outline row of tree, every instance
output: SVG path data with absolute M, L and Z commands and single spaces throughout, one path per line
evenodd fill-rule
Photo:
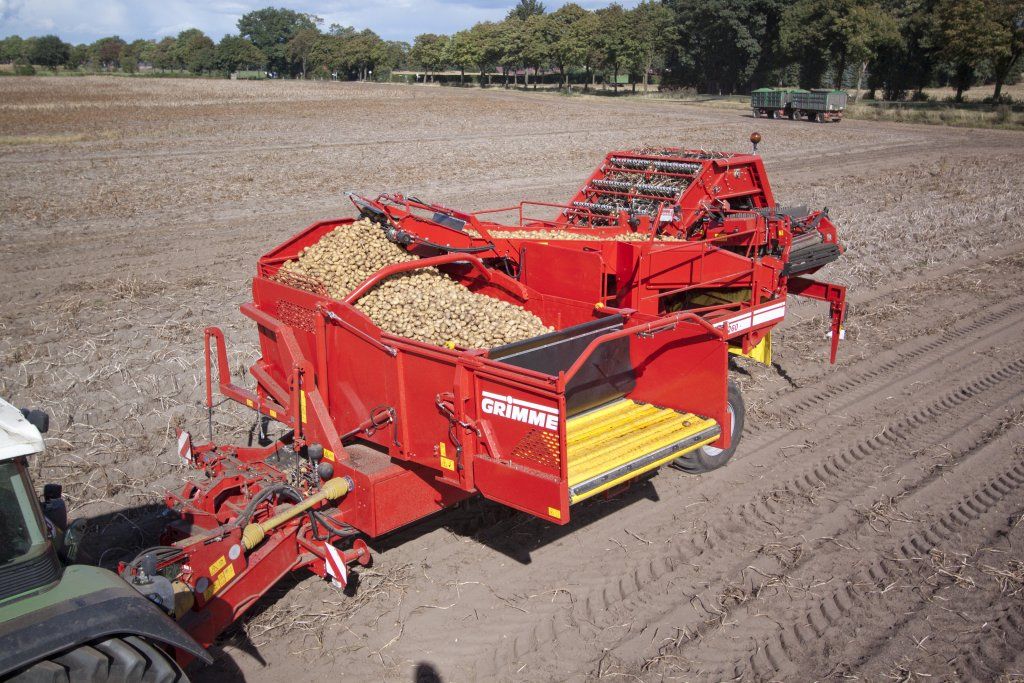
M 674 82 L 693 85 L 709 92 L 742 90 L 750 86 L 800 83 L 801 87 L 835 86 L 883 90 L 887 99 L 898 99 L 910 92 L 934 85 L 954 85 L 960 100 L 964 90 L 981 80 L 995 83 L 995 99 L 1000 97 L 1003 84 L 1012 78 L 1019 78 L 1024 47 L 1024 0 L 770 0 L 665 0 L 675 13 L 676 38 L 666 57 Z
M 892 100 L 931 85 L 954 85 L 959 101 L 964 91 L 980 80 L 995 83 L 995 99 L 1000 99 L 1003 83 L 1020 77 L 1024 52 L 1024 0 L 645 0 L 628 11 L 616 3 L 592 12 L 570 3 L 549 14 L 538 0 L 521 0 L 502 23 L 484 22 L 450 36 L 418 35 L 410 54 L 411 62 L 429 71 L 475 68 L 488 73 L 498 65 L 503 72 L 557 70 L 567 84 L 570 72 L 582 73 L 592 83 L 598 74 L 617 82 L 620 72 L 645 85 L 655 73 L 663 86 L 690 87 L 709 93 L 747 92 L 755 86 L 798 84 L 806 89 L 824 86 L 881 89 Z
M 224 36 L 218 44 L 198 29 L 193 28 L 160 40 L 136 40 L 130 43 L 117 36 L 102 38 L 91 44 L 71 45 L 52 35 L 24 39 L 16 35 L 0 40 L 0 62 L 74 69 L 137 71 L 140 67 L 186 71 L 196 74 L 221 73 L 227 74 L 242 70 L 267 71 L 283 77 L 307 77 L 314 69 L 318 75 L 342 78 L 366 78 L 376 67 L 385 73 L 405 64 L 410 47 L 407 43 L 385 41 L 371 30 L 361 30 L 332 24 L 325 33 L 320 28 L 321 18 L 287 9 L 267 8 L 244 14 L 238 22 L 239 34 Z
M 430 74 L 455 67 L 464 79 L 467 70 L 479 71 L 482 78 L 497 71 L 517 83 L 520 73 L 528 86 L 530 76 L 553 70 L 559 74 L 561 85 L 568 85 L 571 72 L 582 73 L 586 84 L 595 84 L 599 77 L 617 84 L 620 74 L 628 75 L 631 81 L 640 81 L 647 90 L 651 74 L 660 73 L 667 52 L 674 39 L 673 12 L 668 4 L 647 0 L 628 10 L 617 3 L 591 12 L 573 3 L 566 4 L 549 14 L 538 0 L 521 0 L 502 22 L 483 22 L 449 36 L 426 34 L 417 36 L 410 53 L 410 61 Z
M 1024 47 L 1024 0 L 644 0 L 630 10 L 616 3 L 591 12 L 571 2 L 550 13 L 539 0 L 520 0 L 503 21 L 480 23 L 451 35 L 421 34 L 411 44 L 382 40 L 376 33 L 333 24 L 323 31 L 321 18 L 287 9 L 269 8 L 247 13 L 238 21 L 238 35 L 226 35 L 218 44 L 197 29 L 184 30 L 175 38 L 127 42 L 114 35 L 87 45 L 68 45 L 55 36 L 23 39 L 15 35 L 0 41 L 0 60 L 54 67 L 136 70 L 142 65 L 201 73 L 261 69 L 281 76 L 355 78 L 384 77 L 396 68 L 418 69 L 428 81 L 445 71 L 480 73 L 480 82 L 490 82 L 496 73 L 506 82 L 532 84 L 545 74 L 556 74 L 561 87 L 573 80 L 588 87 L 599 82 L 619 83 L 623 75 L 647 89 L 654 75 L 662 86 L 690 87 L 713 93 L 746 92 L 750 87 L 799 83 L 802 87 L 836 86 L 883 90 L 887 98 L 896 99 L 930 85 L 952 84 L 958 95 L 982 78 L 995 83 L 995 98 L 999 98 L 1004 83 L 1020 76 Z

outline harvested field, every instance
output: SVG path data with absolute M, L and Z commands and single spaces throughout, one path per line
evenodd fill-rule
M 195 680 L 304 681 L 339 675 L 375 680 L 495 680 L 1012 679 L 1024 676 L 1024 309 L 1024 195 L 1020 179 L 1021 133 L 848 120 L 828 126 L 752 119 L 746 112 L 650 101 L 364 84 L 12 77 L 0 80 L 0 233 L 5 266 L 0 273 L 0 393 L 16 404 L 46 408 L 53 416 L 47 454 L 33 465 L 37 482 L 62 481 L 73 516 L 91 519 L 85 558 L 108 565 L 152 541 L 163 489 L 180 481 L 172 446 L 175 424 L 201 429 L 202 329 L 215 323 L 225 329 L 238 382 L 255 355 L 255 329 L 239 312 L 259 255 L 314 220 L 353 213 L 342 192 L 400 191 L 464 210 L 568 199 L 608 149 L 656 145 L 745 150 L 752 126 L 765 135 L 761 150 L 779 202 L 828 206 L 849 252 L 821 274 L 851 286 L 851 315 L 838 366 L 826 364 L 824 308 L 796 306 L 775 341 L 775 367 L 738 367 L 748 407 L 743 443 L 729 466 L 698 478 L 668 469 L 617 497 L 581 503 L 568 527 L 555 527 L 486 502 L 472 502 L 372 543 L 375 560 L 350 598 L 305 575 L 287 579 L 218 645 L 214 667 L 192 672 Z M 245 439 L 252 415 L 220 409 L 214 425 L 220 437 Z

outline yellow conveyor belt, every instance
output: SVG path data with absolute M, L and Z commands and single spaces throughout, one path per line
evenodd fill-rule
M 658 467 L 685 453 L 717 440 L 720 433 L 717 423 L 713 420 L 647 404 L 640 404 L 628 399 L 620 399 L 569 419 L 566 426 L 567 439 L 568 479 L 571 503 L 578 502 Z

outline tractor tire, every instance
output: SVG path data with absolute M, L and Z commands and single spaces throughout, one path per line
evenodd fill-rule
M 731 458 L 735 452 L 741 440 L 745 418 L 745 405 L 738 385 L 729 380 L 728 387 L 727 407 L 732 418 L 731 443 L 728 448 L 722 449 L 709 445 L 704 446 L 689 452 L 673 461 L 674 466 L 690 474 L 698 474 L 717 469 L 725 465 Z
M 137 636 L 128 636 L 123 638 L 110 638 L 88 645 L 83 645 L 35 664 L 8 679 L 9 683 L 189 683 L 188 677 L 167 654 Z

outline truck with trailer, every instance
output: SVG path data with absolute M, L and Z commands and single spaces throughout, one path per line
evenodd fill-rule
M 352 217 L 318 221 L 260 257 L 243 313 L 257 325 L 260 355 L 249 369 L 254 385 L 244 387 L 231 376 L 224 333 L 214 326 L 204 330 L 208 441 L 201 443 L 188 431 L 178 432 L 178 454 L 191 473 L 180 489 L 166 493 L 169 522 L 158 545 L 121 564 L 119 573 L 205 647 L 287 574 L 304 568 L 343 588 L 359 566 L 372 562 L 367 538 L 377 538 L 477 495 L 558 525 L 570 524 L 575 506 L 616 492 L 670 464 L 696 475 L 728 464 L 742 437 L 744 402 L 729 373 L 732 356 L 771 364 L 771 330 L 784 319 L 790 295 L 827 303 L 831 362 L 835 362 L 845 314 L 845 287 L 810 277 L 843 252 L 828 213 L 778 205 L 758 155 L 656 147 L 610 152 L 567 204 L 528 202 L 470 213 L 402 194 L 350 197 L 357 210 L 401 255 L 346 292 L 330 294 L 323 281 L 297 275 L 290 266 L 331 235 L 357 227 Z M 420 341 L 388 331 L 360 307 L 361 300 L 384 290 L 388 281 L 425 271 L 439 272 L 470 292 L 534 314 L 551 332 L 489 348 Z M 218 443 L 212 430 L 219 394 L 252 410 L 257 420 L 277 422 L 284 433 L 260 447 Z M 182 664 L 195 656 L 194 650 L 170 642 L 167 649 Z M 428 295 L 422 301 L 438 317 L 456 315 Z
M 755 117 L 780 118 L 784 116 L 792 120 L 799 118 L 822 123 L 841 121 L 845 112 L 848 96 L 845 91 L 829 89 L 815 89 L 807 90 L 796 88 L 759 88 L 751 92 L 751 107 Z

